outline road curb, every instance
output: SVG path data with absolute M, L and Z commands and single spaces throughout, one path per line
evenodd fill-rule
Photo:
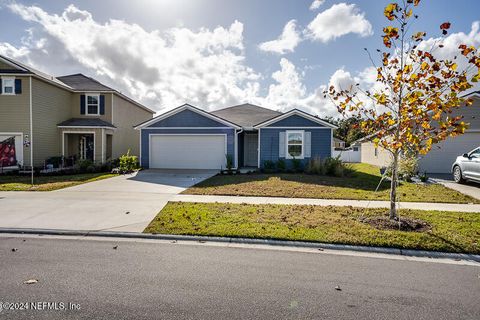
M 466 260 L 480 262 L 480 255 L 442 252 L 419 250 L 379 247 L 347 245 L 297 241 L 248 238 L 241 238 L 206 236 L 178 235 L 131 232 L 99 231 L 77 230 L 49 229 L 23 228 L 0 228 L 0 233 L 5 234 L 26 234 L 47 235 L 70 236 L 97 237 L 127 238 L 138 239 L 152 239 L 176 241 L 216 242 L 221 243 L 244 244 L 278 246 L 302 248 L 325 249 L 387 254 L 417 257 L 436 258 L 444 258 L 458 260 Z

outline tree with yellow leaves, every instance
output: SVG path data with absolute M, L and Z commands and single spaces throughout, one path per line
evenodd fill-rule
M 454 110 L 464 105 L 471 105 L 472 101 L 461 97 L 462 93 L 471 88 L 473 83 L 480 79 L 480 55 L 476 48 L 463 44 L 459 46 L 459 55 L 451 60 L 435 58 L 435 53 L 443 49 L 443 41 L 450 27 L 450 22 L 440 24 L 441 35 L 429 49 L 421 50 L 419 44 L 424 44 L 425 32 L 409 32 L 412 22 L 419 17 L 412 12 L 419 4 L 421 0 L 403 0 L 402 3 L 390 3 L 385 7 L 384 16 L 394 24 L 383 28 L 383 44 L 387 48 L 383 51 L 378 49 L 380 63 L 376 64 L 370 52 L 366 49 L 369 57 L 376 69 L 377 77 L 375 86 L 369 90 L 363 90 L 358 84 L 349 88 L 337 88 L 332 86 L 325 92 L 342 114 L 362 118 L 361 127 L 365 134 L 372 136 L 375 146 L 381 146 L 391 154 L 392 162 L 391 166 L 390 219 L 398 219 L 396 211 L 399 157 L 409 152 L 424 154 L 428 153 L 433 145 L 448 138 L 463 134 L 468 125 L 462 121 L 462 117 L 451 115 Z M 460 70 L 458 63 L 465 66 Z

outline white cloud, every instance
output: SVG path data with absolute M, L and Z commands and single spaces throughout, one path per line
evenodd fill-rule
M 261 76 L 244 64 L 243 24 L 235 20 L 229 28 L 219 27 L 212 30 L 203 28 L 197 31 L 193 31 L 186 28 L 172 28 L 163 32 L 157 31 L 148 32 L 138 25 L 112 19 L 103 24 L 96 21 L 90 13 L 71 5 L 60 15 L 50 14 L 38 7 L 13 4 L 10 9 L 27 21 L 38 24 L 23 41 L 23 45 L 17 48 L 7 43 L 0 43 L 0 52 L 26 62 L 38 68 L 58 75 L 80 72 L 89 74 L 135 98 L 157 110 L 175 107 L 185 102 L 209 108 L 236 103 L 258 93 L 259 87 L 257 79 Z
M 453 60 L 457 56 L 456 62 L 458 65 L 458 70 L 465 70 L 469 64 L 466 58 L 460 54 L 459 45 L 464 43 L 468 46 L 480 47 L 480 21 L 476 21 L 472 23 L 471 31 L 468 34 L 461 32 L 449 34 L 443 41 L 439 38 L 430 38 L 423 41 L 418 45 L 417 49 L 425 51 L 431 51 L 434 57 L 437 59 Z M 479 83 L 474 84 L 474 89 L 477 91 L 480 87 Z M 476 69 L 476 68 L 469 70 L 471 71 L 470 76 Z M 438 47 L 439 44 L 443 44 L 442 48 Z
M 302 78 L 298 72 L 294 64 L 284 57 L 280 62 L 281 69 L 271 74 L 276 83 L 270 85 L 267 96 L 259 101 L 263 104 L 268 107 L 274 106 L 284 111 L 294 108 L 297 108 L 313 114 L 316 114 L 322 117 L 329 116 L 338 116 L 335 106 L 327 99 L 323 97 L 323 92 L 327 87 L 321 86 L 312 92 L 308 92 L 304 84 Z
M 319 8 L 325 1 L 326 0 L 314 0 L 311 4 L 309 9 L 313 11 Z
M 350 33 L 354 33 L 364 37 L 369 36 L 373 34 L 372 26 L 369 21 L 365 18 L 365 14 L 358 9 L 355 4 L 338 3 L 324 11 L 319 13 L 311 23 L 308 26 L 305 32 L 309 38 L 325 43 Z
M 61 14 L 50 14 L 39 7 L 14 4 L 9 6 L 10 10 L 34 25 L 27 33 L 19 46 L 0 41 L 0 53 L 21 61 L 51 74 L 62 75 L 81 72 L 94 77 L 100 81 L 117 89 L 159 112 L 164 112 L 186 102 L 210 110 L 246 102 L 250 102 L 274 109 L 287 110 L 293 108 L 298 108 L 321 116 L 336 115 L 336 109 L 328 100 L 323 98 L 324 85 L 310 91 L 305 87 L 303 78 L 293 63 L 286 59 L 280 60 L 280 69 L 272 74 L 273 83 L 269 86 L 266 94 L 261 94 L 260 78 L 267 78 L 246 65 L 244 52 L 243 23 L 236 21 L 228 27 L 204 28 L 194 31 L 184 27 L 164 30 L 147 31 L 138 25 L 112 19 L 102 23 L 98 22 L 91 13 L 71 5 Z
M 290 20 L 284 27 L 282 34 L 280 35 L 278 39 L 261 43 L 259 47 L 262 51 L 273 52 L 281 54 L 284 54 L 288 52 L 293 52 L 295 48 L 301 40 L 300 36 L 296 29 L 296 20 Z

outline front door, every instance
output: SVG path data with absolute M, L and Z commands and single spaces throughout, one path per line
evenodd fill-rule
M 245 133 L 244 138 L 244 166 L 253 167 L 257 167 L 258 165 L 258 133 Z
M 89 160 L 93 161 L 94 159 L 94 142 L 93 135 L 83 135 L 80 137 L 79 144 L 79 149 L 80 159 L 83 160 Z

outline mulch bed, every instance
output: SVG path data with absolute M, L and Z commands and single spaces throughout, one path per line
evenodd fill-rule
M 361 222 L 366 223 L 373 227 L 377 229 L 384 230 L 395 230 L 415 232 L 424 232 L 430 230 L 431 226 L 426 222 L 422 220 L 418 219 L 414 219 L 406 217 L 402 217 L 392 220 L 385 216 L 377 216 L 375 217 L 370 217 L 361 219 Z

